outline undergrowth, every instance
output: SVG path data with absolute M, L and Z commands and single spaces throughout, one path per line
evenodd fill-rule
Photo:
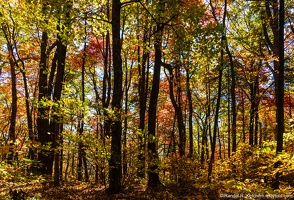
M 212 177 L 210 182 L 208 181 L 207 166 L 200 163 L 197 158 L 180 157 L 172 154 L 161 162 L 160 167 L 160 175 L 163 186 L 157 190 L 150 190 L 146 189 L 146 178 L 141 181 L 129 181 L 122 198 L 131 199 L 228 199 L 232 198 L 245 199 L 258 199 L 258 197 L 272 197 L 272 199 L 289 199 L 294 198 L 294 158 L 292 153 L 284 152 L 277 156 L 271 144 L 266 144 L 261 148 L 255 148 L 245 144 L 240 144 L 236 152 L 229 158 L 217 160 L 214 165 Z M 11 190 L 22 190 L 26 195 L 26 199 L 58 199 L 66 197 L 66 199 L 78 199 L 82 196 L 87 199 L 119 199 L 119 196 L 107 196 L 105 192 L 105 187 L 101 185 L 79 182 L 75 180 L 68 182 L 64 182 L 62 186 L 58 187 L 54 187 L 51 178 L 30 174 L 26 171 L 24 166 L 16 165 L 11 165 L 1 162 L 0 165 L 0 199 L 11 199 Z M 279 189 L 273 189 L 271 185 L 277 174 L 280 173 L 280 185 Z M 278 169 L 274 166 L 276 162 L 282 162 Z M 134 177 L 134 173 L 131 174 L 130 180 Z

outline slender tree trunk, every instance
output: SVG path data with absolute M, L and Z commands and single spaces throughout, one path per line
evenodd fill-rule
M 249 145 L 253 146 L 254 144 L 254 123 L 255 107 L 255 98 L 254 85 L 252 82 L 250 85 L 250 94 L 251 92 L 250 99 L 250 104 L 251 102 L 250 111 L 249 128 Z
M 110 130 L 111 122 L 109 114 L 106 109 L 108 109 L 110 104 L 111 90 L 111 63 L 109 60 L 111 56 L 110 45 L 110 34 L 108 30 L 105 36 L 105 42 L 104 47 L 105 45 L 105 50 L 103 54 L 103 63 L 104 67 L 103 72 L 104 70 L 103 77 L 102 96 L 103 115 L 105 115 L 105 119 L 104 121 L 103 128 L 101 131 L 101 135 L 102 139 L 105 146 L 105 136 L 110 136 Z M 107 0 L 107 9 L 106 14 L 108 19 L 110 20 L 110 6 L 109 8 L 110 3 L 109 0 Z
M 278 90 L 276 96 L 277 116 L 277 147 L 276 152 L 278 153 L 282 153 L 283 149 L 283 144 L 284 124 L 284 84 L 285 80 L 284 73 L 284 60 L 285 62 L 284 55 L 284 29 L 285 11 L 284 9 L 285 5 L 284 0 L 280 0 L 279 21 L 279 37 L 278 42 L 279 40 L 279 59 L 278 76 L 278 80 L 277 84 Z
M 221 88 L 222 80 L 222 69 L 220 69 L 219 72 L 218 89 L 218 94 L 216 108 L 215 113 L 214 126 L 212 140 L 211 155 L 209 165 L 208 173 L 208 177 L 209 183 L 211 180 L 212 168 L 214 160 L 215 155 L 216 143 L 216 139 L 217 131 L 219 127 L 218 126 L 219 112 L 221 100 L 221 96 L 222 86 Z M 223 53 L 222 54 L 223 56 Z M 222 65 L 221 66 L 222 68 Z
M 147 95 L 148 81 L 146 81 L 146 74 L 149 75 L 146 72 L 146 63 L 149 56 L 149 54 L 146 48 L 147 42 L 147 35 L 146 30 L 144 30 L 143 41 L 143 51 L 142 62 L 140 59 L 140 49 L 138 46 L 138 61 L 139 65 L 138 67 L 140 76 L 139 79 L 139 84 L 138 88 L 139 92 L 139 104 L 140 109 L 139 114 L 139 129 L 141 130 L 141 134 L 139 136 L 139 151 L 138 158 L 140 162 L 139 166 L 138 167 L 138 176 L 142 178 L 146 177 L 145 176 L 145 164 L 146 160 L 145 153 L 144 154 L 146 144 L 145 131 L 145 119 L 147 100 Z
M 123 93 L 122 88 L 122 70 L 121 47 L 122 45 L 120 41 L 120 21 L 121 4 L 120 0 L 113 0 L 112 7 L 112 30 L 113 52 L 113 58 L 114 80 L 113 95 L 112 104 L 112 108 L 114 112 L 114 119 L 112 120 L 111 131 L 112 140 L 111 141 L 111 155 L 109 163 L 109 184 L 108 193 L 113 194 L 120 193 L 122 190 L 121 180 L 122 176 L 121 150 L 121 137 L 122 133 L 121 110 L 121 105 Z
M 84 111 L 81 111 L 81 118 L 79 130 L 79 134 L 80 140 L 78 146 L 78 170 L 78 180 L 81 181 L 82 179 L 82 167 L 84 164 L 85 180 L 87 182 L 89 182 L 88 168 L 87 165 L 85 147 L 82 139 L 84 130 Z M 82 76 L 81 91 L 82 89 L 81 100 L 84 107 L 85 99 L 85 65 L 86 59 L 87 35 L 87 27 L 86 18 L 85 21 L 85 26 L 84 30 L 85 34 L 84 39 L 84 44 L 82 62 Z
M 193 155 L 193 144 L 194 140 L 193 135 L 193 111 L 192 96 L 190 86 L 190 74 L 188 69 L 186 69 L 186 85 L 188 102 L 189 116 L 188 114 L 189 132 L 189 156 L 192 157 Z
M 109 58 L 109 52 L 110 40 L 110 36 L 109 32 L 107 32 L 105 40 L 105 50 L 103 58 L 104 66 L 103 80 L 102 97 L 103 113 L 105 116 L 104 125 L 102 135 L 102 139 L 105 144 L 105 136 L 109 136 L 110 134 L 110 128 L 111 122 L 109 118 L 107 110 L 109 106 L 110 102 L 111 81 L 110 69 L 109 68 L 110 64 L 108 60 Z
M 245 122 L 245 104 L 244 99 L 245 101 L 244 97 L 244 93 L 242 90 L 242 133 L 243 143 L 247 142 L 246 141 L 246 136 L 245 127 L 246 129 Z
M 170 138 L 171 138 L 168 149 L 168 151 L 167 158 L 169 153 L 174 153 L 176 152 L 176 148 L 174 147 L 176 147 L 175 142 L 175 133 L 174 135 L 175 131 L 175 126 L 176 118 L 176 114 L 174 114 L 173 120 L 173 124 Z
M 228 106 L 227 104 L 228 112 L 227 110 L 228 114 L 227 116 L 228 120 L 228 132 L 227 130 L 228 134 L 228 158 L 230 158 L 231 154 L 231 93 L 229 87 L 228 89 Z M 229 84 L 230 86 L 230 70 L 228 70 L 228 85 L 230 88 Z
M 236 151 L 237 144 L 236 135 L 237 131 L 236 128 L 237 118 L 236 99 L 236 90 L 235 92 L 236 85 L 236 81 L 234 65 L 233 58 L 231 53 L 229 49 L 227 38 L 224 38 L 227 40 L 225 41 L 226 47 L 226 51 L 228 55 L 230 63 L 231 81 L 231 86 L 230 91 L 231 97 L 232 103 L 231 101 L 232 107 L 232 111 L 231 109 L 232 115 L 232 152 L 235 153 Z M 225 27 L 225 22 L 223 22 L 223 23 Z M 226 5 L 226 2 L 225 3 Z
M 205 134 L 206 128 L 204 128 L 203 132 L 202 130 L 201 139 L 201 148 L 200 161 L 202 165 L 204 165 L 205 155 L 205 144 L 206 132 Z
M 32 142 L 34 142 L 35 139 L 33 129 L 33 122 L 31 110 L 30 99 L 29 88 L 26 75 L 26 71 L 25 66 L 23 61 L 21 61 L 22 65 L 22 69 L 21 72 L 23 76 L 24 85 L 25 93 L 26 101 L 25 99 L 26 105 L 26 111 L 28 127 L 28 131 L 29 137 Z M 32 148 L 28 149 L 30 150 L 29 155 L 32 160 L 36 159 Z
M 221 62 L 219 67 L 218 92 L 216 108 L 215 112 L 214 127 L 212 141 L 212 148 L 211 156 L 209 164 L 208 175 L 208 181 L 211 182 L 211 179 L 212 169 L 214 161 L 216 144 L 216 137 L 218 128 L 219 111 L 220 107 L 222 91 L 222 76 L 224 61 L 224 49 L 221 49 Z M 225 29 L 226 25 L 225 24 L 226 20 L 227 4 L 227 0 L 225 0 L 225 2 L 223 20 L 222 24 L 224 29 Z M 225 35 L 225 33 L 224 32 L 221 38 L 221 44 L 223 47 L 226 38 Z M 234 144 L 233 146 L 233 153 L 234 151 Z M 233 136 L 233 140 L 234 140 L 234 136 L 232 135 Z
M 255 115 L 254 120 L 255 127 L 254 128 L 254 142 L 255 146 L 258 146 L 258 130 L 259 124 L 258 122 L 259 118 L 258 109 L 258 105 L 256 105 Z
M 81 142 L 78 142 L 78 155 L 77 170 L 77 177 L 78 181 L 82 181 L 83 178 L 82 173 L 83 160 L 82 159 L 82 147 Z M 78 137 L 81 137 L 81 123 L 79 120 L 78 125 L 78 133 L 76 133 L 80 136 Z
M 3 23 L 2 22 L 1 27 L 1 28 L 4 34 L 4 38 L 6 39 L 8 51 L 9 51 L 9 61 L 11 65 L 12 66 L 16 67 L 21 70 L 20 71 L 23 77 L 23 79 L 25 94 L 26 112 L 27 116 L 28 130 L 30 140 L 33 136 L 33 128 L 32 117 L 30 109 L 30 98 L 29 94 L 27 81 L 25 69 L 25 64 L 20 55 L 18 49 L 17 45 L 17 41 L 15 39 L 15 28 L 13 25 L 12 30 L 13 34 L 11 36 L 11 30 Z M 20 62 L 21 64 L 18 63 Z
M 217 134 L 219 146 L 219 159 L 222 159 L 222 146 L 220 134 L 220 128 L 218 128 Z
M 8 163 L 10 163 L 11 165 L 13 158 L 14 160 L 14 151 L 15 153 L 14 147 L 16 139 L 15 129 L 16 125 L 17 109 L 17 94 L 16 77 L 15 64 L 12 58 L 12 55 L 9 55 L 10 69 L 11 75 L 11 93 L 12 97 L 11 108 L 10 125 L 9 130 L 9 143 L 10 147 L 8 157 Z M 9 54 L 11 54 L 13 53 L 9 51 Z M 10 49 L 9 46 L 8 49 Z
M 198 124 L 197 129 L 197 137 L 198 135 L 197 140 L 197 148 L 198 156 L 200 156 L 200 128 Z M 203 164 L 202 161 L 201 164 Z
M 263 137 L 262 127 L 262 123 L 261 122 L 257 123 L 259 124 L 259 147 L 261 148 L 262 147 Z
M 159 166 L 158 165 L 158 154 L 156 144 L 156 120 L 157 106 L 159 90 L 161 65 L 161 60 L 162 54 L 161 49 L 161 45 L 163 30 L 163 26 L 160 24 L 158 24 L 156 30 L 155 40 L 154 44 L 155 52 L 155 57 L 154 70 L 153 75 L 152 88 L 150 96 L 148 115 L 148 144 L 149 156 L 148 175 L 149 177 L 148 182 L 148 187 L 157 186 L 161 184 L 159 177 L 159 174 L 157 170 Z M 161 0 L 158 4 L 162 4 Z M 163 5 L 158 5 L 161 6 Z
M 63 157 L 64 159 L 63 152 L 64 152 L 63 147 L 64 143 L 63 140 L 63 136 L 61 133 L 60 138 L 60 161 L 59 165 L 60 173 L 60 178 L 59 176 L 61 183 L 63 180 Z M 60 127 L 60 131 L 62 134 L 63 130 L 63 123 L 61 123 Z
M 126 117 L 128 113 L 129 95 L 129 91 L 131 83 L 132 73 L 133 62 L 131 65 L 130 69 L 128 70 L 127 67 L 128 66 L 127 59 L 125 59 L 125 65 L 126 67 L 124 87 L 125 89 L 125 106 L 124 104 L 125 109 L 124 113 Z M 128 119 L 129 118 L 125 117 L 124 122 L 123 140 L 123 177 L 126 178 L 127 176 L 127 139 L 128 123 Z M 129 71 L 129 73 L 127 72 Z
M 177 73 L 179 72 L 176 72 L 176 76 L 174 79 L 173 69 L 172 71 L 172 66 L 167 64 L 164 64 L 164 65 L 169 71 L 169 82 L 170 98 L 173 106 L 175 110 L 176 118 L 177 118 L 179 135 L 180 139 L 179 144 L 179 148 L 180 156 L 184 156 L 185 154 L 185 145 L 186 141 L 185 132 L 185 128 L 183 119 L 183 115 L 181 105 L 181 99 L 180 95 L 181 92 L 179 88 L 180 86 L 179 79 Z M 173 84 L 176 84 L 177 89 L 178 97 L 176 100 L 174 93 L 174 88 Z M 178 70 L 177 68 L 176 71 Z

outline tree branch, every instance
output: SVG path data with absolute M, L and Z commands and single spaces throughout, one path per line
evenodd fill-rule
M 132 0 L 125 2 L 121 3 L 121 7 L 125 6 L 132 3 L 137 3 L 137 2 L 141 3 L 140 0 Z
M 46 54 L 48 56 L 57 44 L 57 41 L 56 41 L 50 46 L 49 47 L 47 51 Z
M 171 72 L 173 68 L 171 64 L 166 64 L 168 63 L 161 62 L 161 66 L 168 70 L 170 72 Z
M 140 4 L 147 12 L 149 14 L 156 24 L 157 24 L 157 22 L 155 18 L 154 17 L 150 12 L 141 1 L 138 1 Z

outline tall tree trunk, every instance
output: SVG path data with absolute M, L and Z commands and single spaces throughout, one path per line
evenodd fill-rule
M 206 123 L 204 128 L 203 126 L 203 128 L 201 136 L 201 146 L 200 161 L 203 166 L 204 165 L 205 157 L 205 146 L 207 139 L 207 132 Z
M 26 100 L 25 101 L 26 107 L 26 111 L 28 127 L 28 134 L 31 141 L 34 142 L 35 138 L 33 130 L 33 122 L 31 110 L 30 99 L 29 88 L 26 75 L 26 71 L 24 62 L 21 59 L 22 66 L 21 73 L 22 73 L 24 85 L 25 95 Z M 35 156 L 32 148 L 29 148 L 29 155 L 30 159 L 34 160 L 35 158 Z
M 129 70 L 127 69 L 128 63 L 126 57 L 125 61 L 125 65 L 126 69 L 125 74 L 124 89 L 125 87 L 125 101 L 124 99 L 125 104 L 124 106 L 125 108 L 124 113 L 126 117 L 124 118 L 124 122 L 123 141 L 123 177 L 126 178 L 127 176 L 127 140 L 128 122 L 128 117 L 127 117 L 129 109 L 128 110 L 129 98 L 129 91 L 131 84 L 132 80 L 132 73 L 133 61 Z M 129 74 L 128 72 L 129 71 Z
M 228 80 L 227 78 L 228 84 L 228 101 L 227 110 L 228 114 L 227 112 L 228 124 L 227 128 L 228 136 L 228 158 L 230 158 L 231 154 L 231 100 L 230 83 L 230 69 L 228 69 Z
M 276 131 L 277 147 L 276 152 L 282 152 L 283 146 L 284 121 L 284 17 L 285 19 L 284 12 L 284 0 L 280 0 L 278 7 L 278 0 L 273 0 L 272 3 L 273 6 L 271 10 L 270 1 L 266 1 L 266 9 L 267 19 L 264 20 L 269 20 L 270 25 L 273 35 L 273 43 L 269 37 L 267 27 L 265 23 L 263 24 L 264 34 L 267 44 L 270 48 L 271 52 L 275 57 L 279 58 L 279 60 L 274 59 L 274 67 L 273 72 L 275 83 L 276 108 L 276 120 L 277 124 Z
M 19 69 L 23 77 L 23 79 L 25 94 L 26 112 L 27 116 L 28 130 L 29 138 L 33 138 L 33 128 L 32 117 L 30 109 L 30 98 L 29 94 L 27 81 L 25 68 L 25 64 L 19 53 L 17 45 L 17 42 L 15 38 L 15 28 L 16 27 L 12 26 L 12 32 L 10 29 L 5 23 L 1 23 L 1 28 L 4 34 L 4 38 L 6 39 L 8 51 L 9 51 L 9 62 Z
M 114 114 L 111 126 L 111 134 L 112 138 L 111 143 L 111 155 L 109 163 L 109 184 L 108 193 L 113 194 L 120 193 L 122 190 L 121 180 L 122 176 L 121 150 L 121 137 L 122 133 L 121 110 L 121 105 L 123 93 L 122 88 L 122 70 L 121 47 L 122 45 L 120 39 L 120 22 L 121 4 L 120 0 L 113 0 L 112 5 L 112 30 L 113 52 L 113 59 L 114 81 L 113 94 L 112 103 L 112 107 Z
M 255 99 L 256 95 L 255 97 L 254 83 L 251 83 L 250 86 L 250 103 L 251 103 L 250 107 L 250 111 L 249 128 L 249 145 L 253 146 L 254 144 L 254 124 L 255 108 Z
M 149 177 L 148 182 L 148 187 L 157 186 L 161 184 L 159 177 L 159 174 L 157 170 L 159 166 L 158 165 L 158 154 L 156 144 L 156 120 L 157 106 L 159 90 L 160 79 L 161 63 L 162 51 L 161 53 L 162 48 L 161 45 L 163 31 L 163 27 L 162 24 L 157 24 L 155 38 L 154 46 L 155 50 L 155 61 L 154 65 L 153 76 L 152 87 L 150 97 L 148 115 L 148 146 L 149 156 L 148 175 Z M 159 4 L 159 6 L 163 6 L 161 1 L 160 0 Z
M 245 124 L 246 126 L 245 121 L 245 102 L 244 102 L 245 100 L 244 95 L 244 91 L 242 91 L 242 135 L 243 143 L 247 142 L 246 141 L 246 133 L 245 128 L 246 128 Z
M 221 88 L 222 80 L 222 69 L 219 70 L 218 88 L 218 94 L 216 108 L 215 113 L 214 126 L 212 139 L 211 154 L 209 165 L 208 173 L 208 177 L 209 183 L 211 180 L 212 168 L 214 161 L 215 155 L 216 143 L 216 139 L 217 131 L 219 127 L 218 126 L 219 112 L 221 100 L 221 96 L 222 86 Z M 222 67 L 222 63 L 221 66 L 219 67 Z M 223 53 L 222 54 L 223 56 Z
M 186 69 L 186 86 L 187 92 L 188 104 L 189 116 L 188 114 L 189 132 L 189 156 L 192 157 L 193 155 L 193 144 L 194 140 L 193 135 L 193 110 L 192 97 L 190 85 L 190 73 L 188 69 Z
M 170 98 L 173 106 L 175 110 L 175 114 L 177 119 L 178 124 L 179 138 L 180 136 L 179 146 L 179 150 L 180 156 L 184 156 L 185 154 L 185 145 L 186 141 L 185 132 L 185 128 L 183 119 L 183 115 L 181 105 L 181 99 L 180 95 L 181 92 L 179 88 L 180 86 L 178 75 L 178 69 L 174 69 L 176 70 L 176 77 L 174 78 L 173 70 L 171 65 L 166 64 L 162 64 L 169 70 L 169 78 L 168 80 L 169 84 Z M 178 96 L 176 100 L 176 98 L 174 94 L 174 84 L 176 84 Z
M 277 65 L 275 69 L 275 73 L 277 70 L 277 74 L 276 89 L 276 102 L 277 114 L 276 113 L 277 120 L 276 118 L 277 126 L 276 135 L 277 143 L 276 152 L 277 154 L 281 154 L 283 150 L 283 145 L 284 123 L 284 83 L 285 79 L 284 74 L 284 22 L 285 19 L 284 0 L 280 0 L 279 18 L 278 29 L 278 54 L 279 60 Z M 276 175 L 275 179 L 273 180 L 272 187 L 275 189 L 279 189 L 280 180 L 281 172 L 277 172 Z M 276 162 L 274 166 L 275 168 L 279 167 L 282 163 L 280 162 Z
M 232 103 L 231 101 L 232 107 L 232 111 L 231 109 L 232 115 L 232 152 L 234 153 L 236 152 L 237 142 L 236 138 L 237 128 L 236 130 L 237 117 L 236 98 L 236 90 L 235 92 L 236 85 L 236 81 L 234 65 L 233 58 L 231 53 L 229 49 L 228 42 L 226 36 L 225 37 L 226 51 L 228 55 L 230 63 L 231 81 L 231 86 L 230 91 L 231 97 Z M 225 27 L 225 22 L 223 22 L 223 23 Z M 225 3 L 226 5 L 226 2 Z M 225 16 L 224 17 L 225 19 Z
M 53 101 L 57 102 L 58 105 L 61 106 L 59 101 L 61 98 L 62 88 L 64 77 L 65 66 L 66 50 L 66 45 L 64 45 L 61 41 L 62 37 L 58 36 L 58 42 L 56 51 L 57 51 L 58 58 L 57 67 L 57 71 L 55 84 L 53 97 Z M 54 144 L 53 146 L 55 150 L 54 151 L 54 185 L 56 186 L 60 185 L 60 173 L 59 169 L 60 153 L 58 149 L 60 140 L 60 135 L 62 120 L 62 118 L 59 113 L 58 108 L 55 108 L 57 113 L 56 115 L 53 115 L 53 119 L 51 125 L 50 123 L 51 130 L 54 135 Z
M 38 161 L 40 162 L 40 166 L 38 167 L 37 171 L 42 174 L 51 175 L 52 173 L 53 159 L 54 155 L 52 150 L 46 150 L 45 146 L 50 143 L 52 144 L 54 139 L 52 134 L 49 134 L 49 107 L 43 106 L 43 102 L 49 100 L 52 91 L 53 83 L 53 79 L 56 67 L 56 52 L 52 61 L 52 67 L 50 72 L 49 81 L 48 80 L 48 65 L 47 61 L 49 53 L 47 49 L 48 45 L 48 34 L 46 31 L 42 31 L 42 36 L 40 50 L 39 74 L 39 80 L 38 87 L 39 91 L 38 100 L 38 104 L 37 127 L 37 132 L 38 140 L 40 143 L 42 148 L 38 153 Z M 42 12 L 45 16 L 47 6 L 44 2 L 42 9 Z M 50 148 L 53 146 L 51 144 Z
M 61 25 L 62 24 L 58 24 L 57 29 L 59 32 L 57 36 L 57 47 L 56 51 L 57 59 L 57 70 L 54 88 L 53 99 L 53 101 L 57 103 L 59 107 L 60 105 L 60 101 L 63 87 L 65 67 L 65 64 L 67 48 L 66 39 L 65 42 L 61 35 L 65 34 L 69 34 L 68 33 L 67 29 L 69 28 L 70 11 L 72 7 L 72 2 L 67 2 L 64 8 L 65 16 L 66 16 L 66 20 L 65 24 Z M 60 183 L 60 152 L 58 149 L 60 145 L 60 136 L 62 128 L 61 129 L 62 123 L 62 117 L 60 113 L 59 112 L 59 108 L 54 108 L 57 114 L 53 115 L 52 123 L 50 124 L 50 128 L 52 131 L 54 135 L 54 141 L 53 145 L 54 149 L 54 185 L 59 187 Z
M 284 73 L 284 60 L 285 62 L 284 55 L 284 18 L 285 20 L 284 0 L 280 0 L 279 21 L 279 40 L 278 38 L 279 44 L 279 49 L 278 54 L 279 58 L 278 77 L 277 88 L 278 88 L 276 96 L 277 117 L 277 147 L 276 152 L 278 153 L 282 153 L 283 149 L 283 144 L 284 124 L 284 84 L 285 80 Z
M 85 147 L 82 139 L 84 130 L 84 111 L 81 111 L 81 118 L 79 130 L 79 134 L 80 140 L 78 144 L 78 180 L 81 181 L 82 179 L 82 167 L 84 164 L 85 180 L 87 182 L 89 182 L 88 167 L 87 167 Z M 86 59 L 87 35 L 87 22 L 86 24 L 87 17 L 85 18 L 85 22 L 84 35 L 85 33 L 84 40 L 83 54 L 82 61 L 82 79 L 81 88 L 82 92 L 81 97 L 82 104 L 84 107 L 85 99 L 85 63 Z
M 220 107 L 222 91 L 222 76 L 224 61 L 224 49 L 222 47 L 221 51 L 221 62 L 219 68 L 218 87 L 218 92 L 216 108 L 215 113 L 214 125 L 212 141 L 212 145 L 211 150 L 212 150 L 209 164 L 208 175 L 208 181 L 211 182 L 211 179 L 212 169 L 214 161 L 216 144 L 216 137 L 218 128 L 219 111 Z M 225 0 L 224 3 L 225 3 L 224 7 L 224 11 L 222 25 L 225 31 L 226 24 L 225 26 L 226 19 L 227 9 L 227 0 Z M 223 47 L 226 41 L 225 32 L 222 34 L 221 41 L 221 46 Z
M 13 158 L 14 160 L 14 151 L 15 153 L 14 147 L 16 139 L 15 129 L 16 125 L 17 109 L 17 94 L 16 77 L 15 64 L 12 58 L 12 53 L 13 52 L 9 51 L 10 73 L 11 71 L 11 93 L 12 97 L 11 108 L 10 125 L 9 130 L 9 145 L 10 147 L 8 157 L 8 163 L 10 163 L 11 165 Z M 8 49 L 10 49 L 9 46 Z
M 60 138 L 60 152 L 59 150 L 60 157 L 60 161 L 59 165 L 60 173 L 59 172 L 60 177 L 59 178 L 62 183 L 63 179 L 63 158 L 64 158 L 63 154 L 64 150 L 63 147 L 64 143 L 63 140 L 63 136 L 61 133 Z M 60 127 L 60 131 L 62 134 L 63 130 L 63 123 L 61 123 Z
M 144 154 L 146 144 L 145 139 L 146 134 L 145 133 L 145 118 L 147 103 L 147 99 L 148 77 L 147 79 L 148 75 L 146 68 L 146 64 L 148 57 L 149 59 L 149 54 L 147 48 L 147 31 L 145 27 L 143 37 L 143 50 L 142 61 L 140 58 L 140 47 L 138 44 L 138 60 L 139 80 L 139 84 L 138 88 L 139 92 L 139 121 L 139 129 L 141 130 L 141 134 L 139 136 L 139 151 L 138 158 L 140 162 L 139 166 L 138 167 L 138 176 L 142 178 L 145 177 L 145 161 L 146 163 L 145 152 Z
M 218 128 L 217 133 L 218 140 L 219 146 L 219 159 L 222 159 L 222 144 L 220 134 L 220 128 Z
M 111 121 L 109 118 L 107 110 L 109 106 L 110 102 L 111 82 L 111 73 L 109 60 L 108 60 L 110 56 L 109 50 L 110 44 L 110 36 L 109 32 L 107 32 L 105 40 L 105 51 L 103 57 L 104 68 L 103 79 L 102 98 L 103 113 L 105 116 L 104 124 L 101 137 L 102 137 L 103 143 L 105 143 L 105 136 L 109 136 L 110 135 L 110 131 Z
M 45 32 L 42 33 L 41 50 L 41 54 L 39 66 L 39 90 L 38 103 L 39 101 L 38 110 L 37 122 L 38 140 L 43 148 L 47 143 L 52 142 L 53 142 L 53 137 L 49 133 L 49 123 L 48 108 L 42 105 L 42 102 L 47 100 L 48 98 L 49 91 L 48 90 L 47 73 L 48 69 L 47 62 L 47 56 L 46 51 L 47 53 L 48 34 Z M 42 174 L 52 175 L 53 157 L 52 151 L 50 151 L 46 150 L 42 148 L 40 152 L 38 154 L 38 161 L 40 162 L 40 166 L 37 171 L 41 173 Z
M 256 146 L 260 145 L 258 143 L 258 133 L 259 121 L 258 123 L 259 118 L 258 109 L 258 104 L 256 103 L 255 113 L 254 120 L 255 127 L 254 128 L 254 142 L 255 146 Z

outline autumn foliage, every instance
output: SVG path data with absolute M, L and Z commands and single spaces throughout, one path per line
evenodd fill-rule
M 0 123 L 0 199 L 62 199 L 116 199 L 120 198 L 165 199 L 219 199 L 222 195 L 253 194 L 289 195 L 293 198 L 294 173 L 293 160 L 293 58 L 293 2 L 289 0 L 282 1 L 156 0 L 125 1 L 121 0 L 68 1 L 6 1 L 0 0 Z

